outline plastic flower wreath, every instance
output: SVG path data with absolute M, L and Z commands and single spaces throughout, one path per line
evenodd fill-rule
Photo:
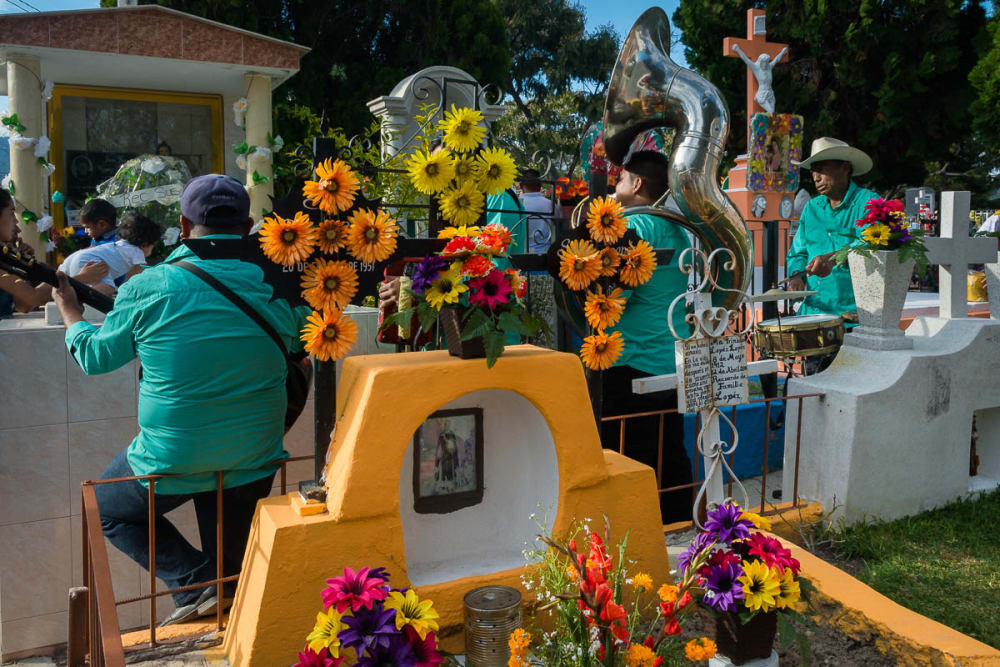
M 871 258 L 873 251 L 882 250 L 897 251 L 898 261 L 902 263 L 913 258 L 920 272 L 925 272 L 928 264 L 925 247 L 922 238 L 923 232 L 918 229 L 910 229 L 905 213 L 903 203 L 899 200 L 872 199 L 865 206 L 866 215 L 855 222 L 859 236 L 858 240 L 846 245 L 836 252 L 834 258 L 838 264 L 843 264 L 851 253 Z

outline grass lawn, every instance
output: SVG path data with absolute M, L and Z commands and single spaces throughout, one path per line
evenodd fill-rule
M 1000 648 L 1000 490 L 971 500 L 960 501 L 942 508 L 892 522 L 859 524 L 827 536 L 834 541 L 833 548 L 837 555 L 860 565 L 855 577 L 901 605 L 944 624 L 996 648 Z

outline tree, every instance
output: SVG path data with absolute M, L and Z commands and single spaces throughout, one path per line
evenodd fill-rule
M 845 0 L 837 3 L 818 0 L 683 0 L 672 19 L 682 32 L 689 64 L 720 88 L 730 102 L 733 121 L 729 144 L 729 154 L 745 153 L 745 66 L 737 59 L 722 56 L 722 37 L 744 35 L 746 9 L 766 6 L 769 39 L 790 44 L 790 58 L 775 68 L 774 86 L 780 112 L 796 112 L 805 116 L 806 148 L 813 137 L 835 136 L 861 148 L 873 157 L 876 169 L 863 179 L 878 189 L 921 184 L 927 174 L 927 162 L 948 163 L 969 134 L 972 119 L 969 108 L 976 96 L 967 76 L 978 60 L 986 17 L 979 3 L 960 0 Z

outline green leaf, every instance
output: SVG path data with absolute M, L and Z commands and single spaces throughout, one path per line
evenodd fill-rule
M 426 301 L 420 301 L 417 310 L 418 319 L 422 330 L 429 331 L 434 325 L 438 316 L 438 311 Z
M 244 141 L 239 144 L 234 145 L 233 148 L 234 153 L 238 155 L 245 155 L 250 152 L 250 148 L 245 141 Z
M 13 180 L 10 180 L 9 184 L 9 188 L 8 190 L 11 195 L 15 195 L 15 184 Z
M 507 332 L 513 332 L 521 336 L 526 336 L 534 332 L 522 321 L 522 317 L 512 311 L 507 311 L 500 314 L 498 324 L 499 328 Z
M 496 361 L 502 354 L 504 349 L 505 339 L 503 332 L 495 330 L 490 330 L 483 335 L 484 345 L 487 357 L 487 364 L 488 368 L 492 368 Z
M 462 331 L 461 339 L 465 341 L 485 335 L 489 331 L 494 330 L 494 324 L 491 318 L 485 312 L 478 308 L 473 308 L 468 316 Z
M 414 308 L 409 308 L 391 314 L 385 317 L 381 326 L 380 327 L 380 331 L 384 331 L 391 326 L 407 327 L 411 322 L 414 311 Z

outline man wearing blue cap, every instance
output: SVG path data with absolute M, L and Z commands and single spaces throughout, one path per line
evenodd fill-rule
M 114 307 L 100 329 L 84 321 L 75 293 L 62 274 L 54 296 L 67 327 L 65 339 L 70 353 L 86 374 L 100 374 L 119 368 L 138 356 L 144 369 L 139 384 L 138 418 L 139 432 L 128 448 L 114 458 L 102 479 L 153 474 L 179 475 L 156 480 L 156 575 L 174 589 L 210 580 L 216 577 L 216 471 L 223 471 L 224 575 L 238 574 L 257 501 L 269 494 L 277 467 L 268 463 L 288 456 L 282 444 L 286 402 L 286 360 L 274 338 L 225 296 L 178 262 L 187 262 L 216 278 L 250 306 L 273 328 L 290 354 L 303 349 L 298 335 L 305 322 L 306 308 L 292 309 L 285 300 L 275 300 L 259 266 L 237 260 L 201 260 L 182 243 L 166 260 L 123 283 Z M 180 198 L 182 238 L 239 238 L 247 235 L 253 223 L 249 216 L 249 196 L 240 181 L 214 173 L 192 179 Z M 146 484 L 132 481 L 98 485 L 97 495 L 104 534 L 118 548 L 141 565 L 148 566 L 148 490 Z M 216 611 L 216 587 L 188 590 L 174 595 L 176 609 L 163 624 L 176 623 Z M 203 549 L 195 549 L 163 515 L 192 499 Z

